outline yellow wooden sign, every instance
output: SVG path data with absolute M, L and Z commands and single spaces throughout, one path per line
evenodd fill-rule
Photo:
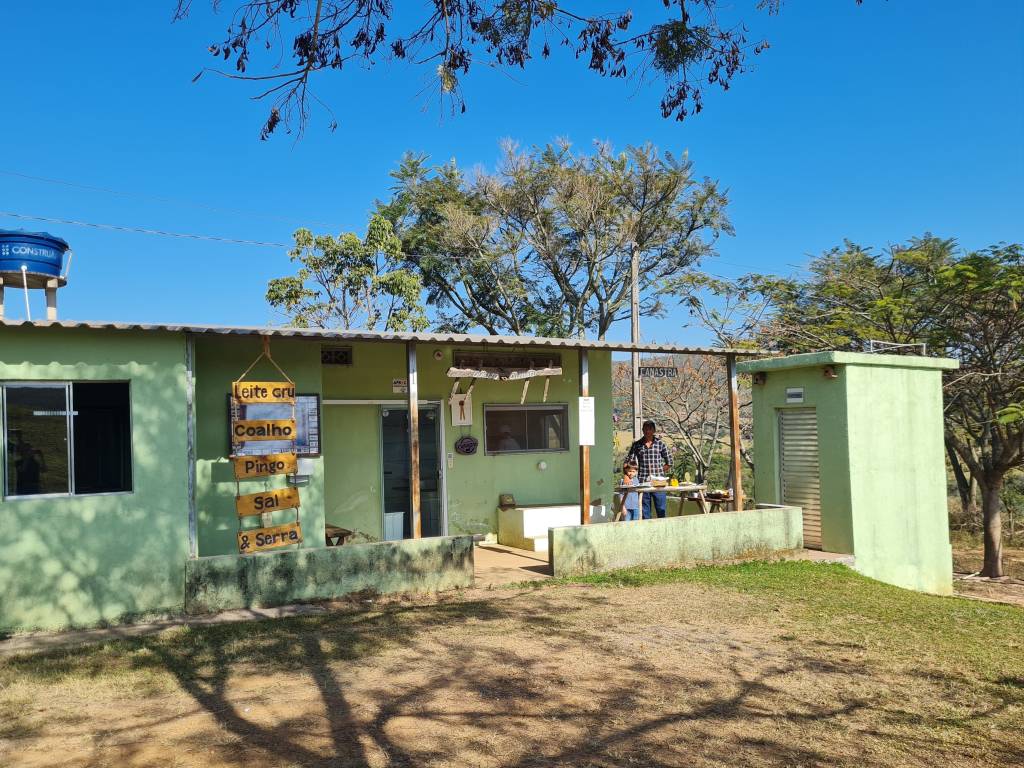
M 282 509 L 296 508 L 300 506 L 299 492 L 297 488 L 287 487 L 263 492 L 241 495 L 236 497 L 236 510 L 239 517 L 257 515 Z
M 237 456 L 232 458 L 235 476 L 237 480 L 283 474 L 294 474 L 297 470 L 297 454 L 293 453 L 285 453 L 244 456 Z
M 234 381 L 232 387 L 232 393 L 237 402 L 243 404 L 283 403 L 294 404 L 296 399 L 295 385 L 289 382 Z
M 277 419 L 275 420 L 239 420 L 232 422 L 231 427 L 232 439 L 235 443 L 253 441 L 293 441 L 296 436 L 296 424 L 295 419 Z
M 268 550 L 301 543 L 303 539 L 299 522 L 294 522 L 277 526 L 239 531 L 237 535 L 238 550 L 242 554 Z

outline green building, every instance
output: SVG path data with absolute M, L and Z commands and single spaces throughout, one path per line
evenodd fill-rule
M 585 340 L 105 323 L 0 322 L 0 392 L 3 398 L 3 488 L 0 551 L 0 629 L 54 628 L 112 622 L 147 613 L 228 607 L 252 602 L 251 592 L 274 593 L 276 602 L 331 596 L 363 587 L 420 588 L 466 585 L 472 582 L 472 538 L 496 533 L 499 495 L 512 494 L 518 505 L 579 505 L 587 495 L 595 512 L 610 503 L 613 478 L 611 351 L 634 349 L 633 345 Z M 231 386 L 262 352 L 267 338 L 272 359 L 260 358 L 246 380 L 281 381 L 281 370 L 295 383 L 298 464 L 294 475 L 236 481 L 231 453 L 289 451 L 291 444 L 257 443 L 231 444 Z M 299 519 L 302 544 L 239 558 L 238 528 L 289 524 Z M 301 506 L 239 521 L 235 497 L 289 485 L 298 489 Z M 592 397 L 595 436 L 589 454 L 589 485 L 581 488 L 580 396 Z M 415 393 L 419 459 L 419 532 L 413 512 L 409 431 L 411 390 Z M 290 415 L 271 405 L 248 405 L 235 419 L 269 419 Z M 669 354 L 727 352 L 662 345 L 639 345 L 637 350 Z M 328 547 L 326 534 L 333 526 L 352 532 L 345 547 Z
M 920 357 L 842 352 L 824 352 L 740 363 L 739 371 L 752 374 L 754 436 L 755 494 L 758 501 L 799 506 L 803 511 L 804 546 L 854 556 L 856 570 L 881 581 L 912 589 L 940 594 L 952 594 L 952 563 L 949 536 L 943 430 L 942 370 L 959 367 L 955 360 Z

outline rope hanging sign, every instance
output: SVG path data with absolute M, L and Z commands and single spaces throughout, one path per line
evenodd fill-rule
M 288 441 L 293 445 L 289 453 L 232 456 L 236 481 L 236 512 L 239 520 L 238 547 L 241 555 L 302 543 L 302 534 L 298 514 L 300 500 L 298 488 L 266 488 L 261 492 L 240 494 L 240 480 L 286 474 L 294 474 L 297 470 L 297 455 L 294 447 L 297 434 L 295 407 L 296 395 L 294 382 L 272 358 L 268 337 L 264 336 L 262 352 L 232 385 L 231 394 L 238 405 L 291 405 L 291 419 L 231 419 L 231 441 L 233 446 L 239 446 L 251 441 Z M 283 377 L 284 381 L 245 381 L 246 377 L 262 359 L 266 359 Z M 295 509 L 295 521 L 281 525 L 271 525 L 270 513 L 284 509 Z M 257 515 L 261 520 L 260 528 L 242 528 L 242 520 Z

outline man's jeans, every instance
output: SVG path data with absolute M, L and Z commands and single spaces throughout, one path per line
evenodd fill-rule
M 651 508 L 652 502 L 658 518 L 664 518 L 666 515 L 666 492 L 649 492 L 643 494 L 642 505 L 642 515 L 643 519 L 652 519 Z
M 623 510 L 624 514 L 623 520 L 628 521 L 636 521 L 640 519 L 640 509 L 627 509 L 629 508 Z

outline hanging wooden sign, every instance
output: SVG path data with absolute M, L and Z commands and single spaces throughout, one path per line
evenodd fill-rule
M 236 480 L 283 474 L 295 474 L 297 470 L 297 455 L 293 452 L 287 453 L 238 456 L 232 458 Z
M 255 419 L 253 420 L 238 420 L 231 423 L 232 438 L 234 442 L 263 441 L 294 441 L 296 436 L 296 419 L 278 419 L 264 420 Z
M 238 549 L 241 554 L 247 554 L 255 552 L 268 550 L 301 543 L 302 537 L 300 523 L 298 521 L 271 527 L 240 530 L 237 534 Z
M 282 382 L 250 381 L 235 381 L 232 385 L 233 397 L 241 404 L 253 404 L 276 403 L 294 404 L 296 399 L 295 385 L 287 381 Z
M 263 492 L 241 495 L 236 497 L 236 512 L 239 517 L 252 516 L 283 509 L 299 508 L 300 502 L 298 489 L 293 487 L 286 487 Z

